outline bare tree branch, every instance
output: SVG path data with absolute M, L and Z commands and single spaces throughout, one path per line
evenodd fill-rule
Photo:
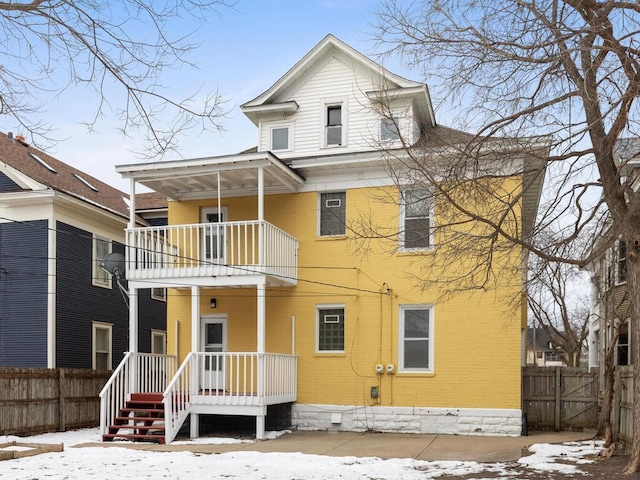
M 53 141 L 52 128 L 42 119 L 46 117 L 46 107 L 39 99 L 47 95 L 54 96 L 70 89 L 90 87 L 96 94 L 96 108 L 92 118 L 82 119 L 89 130 L 93 130 L 98 120 L 106 116 L 116 116 L 120 121 L 119 129 L 124 136 L 142 134 L 145 141 L 145 156 L 156 157 L 176 148 L 178 135 L 194 128 L 215 131 L 222 129 L 221 121 L 225 115 L 225 101 L 218 92 L 205 93 L 194 92 L 189 98 L 175 99 L 162 84 L 162 73 L 170 69 L 192 65 L 187 58 L 197 45 L 189 41 L 191 35 L 213 15 L 218 15 L 221 9 L 231 7 L 232 3 L 225 0 L 198 0 L 186 2 L 173 2 L 142 0 L 127 0 L 116 4 L 98 0 L 35 1 L 0 3 L 0 44 L 4 53 L 0 69 L 0 115 L 12 118 L 36 144 Z M 189 24 L 188 31 L 182 31 L 176 26 L 180 23 Z

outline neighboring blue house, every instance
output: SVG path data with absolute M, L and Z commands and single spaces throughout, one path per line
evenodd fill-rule
M 100 267 L 100 261 L 110 252 L 124 253 L 124 238 L 129 218 L 128 201 L 124 193 L 28 145 L 21 137 L 0 133 L 0 366 L 111 369 L 120 362 L 128 346 L 129 315 L 126 295 L 111 276 Z M 139 306 L 140 318 L 138 340 L 140 352 L 166 353 L 166 290 L 156 288 L 139 291 Z M 153 218 L 154 225 L 166 220 L 166 200 L 156 194 L 143 195 L 138 201 Z M 137 227 L 149 225 L 142 212 L 137 218 Z

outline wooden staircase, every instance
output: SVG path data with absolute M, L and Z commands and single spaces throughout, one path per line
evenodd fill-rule
M 115 439 L 124 439 L 134 441 L 147 441 L 165 444 L 165 426 L 163 397 L 163 393 L 137 393 L 131 395 L 131 399 L 127 401 L 125 407 L 121 408 L 117 416 L 113 419 L 113 423 L 107 427 L 107 433 L 103 434 L 103 441 L 111 441 Z

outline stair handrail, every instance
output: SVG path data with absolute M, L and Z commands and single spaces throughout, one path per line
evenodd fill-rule
M 126 352 L 125 356 L 118 366 L 114 371 L 99 394 L 100 402 L 100 436 L 105 435 L 108 422 L 113 418 L 120 409 L 124 407 L 129 391 L 130 385 L 128 371 L 128 367 L 135 355 L 135 352 Z
M 192 378 L 190 366 L 194 353 L 190 351 L 163 392 L 163 402 L 165 413 L 165 443 L 168 444 L 174 439 L 189 413 L 190 407 L 190 398 L 192 391 Z M 182 373 L 189 369 L 186 380 Z

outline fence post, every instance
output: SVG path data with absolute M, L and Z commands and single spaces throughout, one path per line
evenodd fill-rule
M 555 425 L 555 431 L 561 431 L 561 404 L 562 400 L 561 383 L 561 372 L 560 367 L 555 366 L 555 419 L 554 423 Z
M 66 416 L 65 412 L 66 410 L 64 388 L 65 379 L 64 369 L 58 369 L 58 376 L 59 406 L 59 431 L 66 431 Z
M 612 431 L 613 441 L 618 442 L 620 439 L 620 431 L 621 413 L 622 405 L 621 407 L 622 395 L 622 377 L 620 368 L 615 368 L 614 373 L 614 395 L 612 409 Z

